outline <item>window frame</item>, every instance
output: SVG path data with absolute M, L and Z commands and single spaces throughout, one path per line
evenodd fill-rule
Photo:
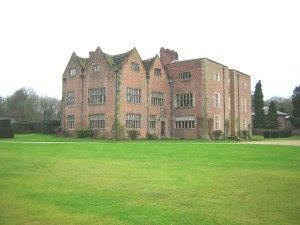
M 214 108 L 221 108 L 221 93 L 217 92 L 214 92 L 213 97 L 213 102 Z M 218 96 L 216 99 L 216 94 Z
M 75 128 L 75 115 L 73 114 L 69 115 L 67 115 L 66 118 L 67 129 L 70 130 L 74 130 Z
M 174 129 L 195 129 L 196 127 L 196 116 L 194 115 L 175 115 L 175 118 Z
M 77 75 L 77 68 L 75 67 L 71 68 L 69 68 L 69 76 L 72 77 Z M 71 71 L 76 71 L 74 73 Z
M 98 114 L 89 114 L 89 128 L 96 130 L 98 130 L 105 129 L 106 127 L 106 117 L 104 113 L 100 113 Z
M 105 104 L 106 102 L 106 87 L 98 87 L 96 88 L 92 88 L 88 89 L 88 104 L 91 105 L 98 105 Z M 94 93 L 95 92 L 97 93 Z
M 128 129 L 140 129 L 141 127 L 141 121 L 142 119 L 141 114 L 127 113 L 126 112 L 125 119 L 125 128 Z

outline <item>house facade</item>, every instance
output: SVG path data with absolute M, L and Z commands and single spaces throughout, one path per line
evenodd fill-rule
M 128 130 L 138 130 L 142 138 L 149 134 L 153 134 L 161 138 L 165 137 L 182 138 L 205 138 L 213 130 L 222 130 L 225 136 L 237 136 L 241 130 L 250 130 L 251 124 L 251 83 L 250 76 L 235 70 L 230 69 L 222 64 L 206 58 L 202 58 L 190 60 L 178 60 L 178 53 L 172 50 L 161 48 L 160 55 L 146 60 L 142 60 L 136 48 L 120 55 L 111 55 L 104 53 L 99 47 L 94 51 L 89 53 L 89 58 L 82 58 L 73 53 L 63 75 L 63 94 L 62 130 L 72 134 L 78 129 L 91 128 L 97 131 L 98 135 L 104 137 L 115 137 L 119 131 L 126 134 Z

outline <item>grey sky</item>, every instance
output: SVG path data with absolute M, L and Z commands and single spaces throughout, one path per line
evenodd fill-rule
M 73 51 L 83 57 L 87 57 L 89 51 L 95 50 L 98 45 L 106 52 L 112 54 L 124 52 L 136 46 L 142 57 L 147 58 L 151 57 L 158 53 L 161 46 L 177 50 L 180 59 L 207 57 L 246 73 L 252 76 L 252 90 L 257 80 L 262 79 L 264 95 L 268 98 L 274 96 L 290 96 L 295 86 L 300 84 L 300 31 L 299 27 L 300 15 L 300 1 L 294 0 L 277 1 L 257 0 L 229 0 L 225 1 L 219 0 L 202 1 L 198 0 L 173 1 L 154 0 L 102 1 L 82 0 L 65 1 L 61 0 L 41 1 L 29 0 L 25 1 L 11 0 L 1 2 L 0 17 L 1 29 L 0 54 L 1 70 L 0 95 L 5 96 L 24 86 L 31 87 L 40 94 L 61 98 L 61 77 L 65 67 Z

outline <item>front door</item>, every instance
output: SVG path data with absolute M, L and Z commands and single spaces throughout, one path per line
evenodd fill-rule
M 161 121 L 161 137 L 165 137 L 165 121 Z

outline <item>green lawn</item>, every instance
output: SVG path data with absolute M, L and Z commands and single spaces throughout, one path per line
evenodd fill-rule
M 291 146 L 251 145 L 226 142 L 215 143 L 196 141 L 152 141 L 122 142 L 83 140 L 37 135 L 18 135 L 15 139 L 18 143 L 0 141 L 0 224 L 40 225 L 57 224 L 120 224 L 194 225 L 282 225 L 300 225 L 300 148 Z M 27 143 L 30 141 L 45 141 L 54 143 Z M 64 143 L 55 143 L 55 141 L 64 141 Z

